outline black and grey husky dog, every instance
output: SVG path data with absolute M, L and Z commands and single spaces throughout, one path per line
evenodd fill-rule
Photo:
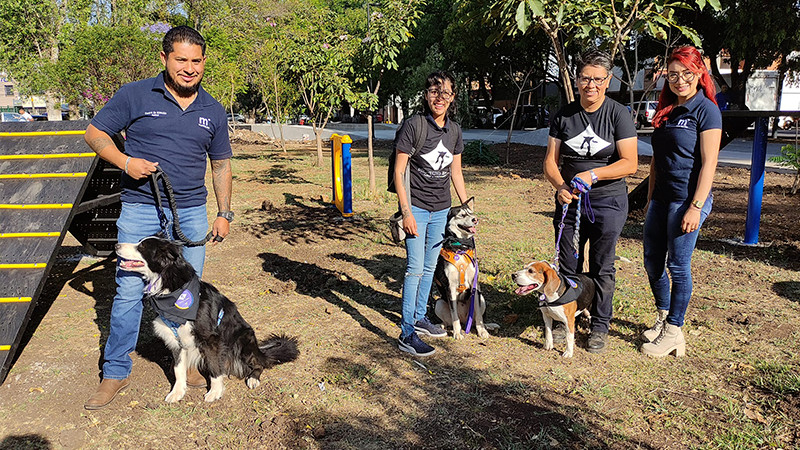
M 449 209 L 445 237 L 434 274 L 434 280 L 441 296 L 435 303 L 435 313 L 447 327 L 452 327 L 454 339 L 464 339 L 462 324 L 466 325 L 470 318 L 470 304 L 472 304 L 472 321 L 479 336 L 486 339 L 489 335 L 487 328 L 497 328 L 497 324 L 484 324 L 483 317 L 486 307 L 486 303 L 475 276 L 477 269 L 474 237 L 477 230 L 478 219 L 473 211 L 474 197 L 460 205 Z

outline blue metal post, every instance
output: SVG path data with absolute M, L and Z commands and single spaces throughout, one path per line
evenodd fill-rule
M 757 117 L 755 124 L 755 131 L 751 161 L 751 172 L 744 243 L 748 245 L 754 245 L 758 243 L 763 192 L 765 167 L 767 143 L 767 131 L 768 117 Z
M 346 217 L 352 216 L 353 212 L 352 203 L 352 187 L 351 164 L 351 146 L 352 140 L 346 135 L 342 140 L 342 163 L 343 199 L 343 215 Z

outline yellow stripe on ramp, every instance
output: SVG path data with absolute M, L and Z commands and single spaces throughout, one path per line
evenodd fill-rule
M 66 153 L 44 154 L 28 154 L 6 155 L 0 155 L 0 160 L 7 160 L 30 159 L 45 159 L 68 158 L 72 158 L 93 157 L 98 155 L 93 152 L 84 152 L 82 153 Z
M 33 298 L 29 297 L 0 297 L 0 303 L 18 303 L 31 302 Z
M 73 204 L 0 204 L 0 209 L 71 209 L 73 206 Z
M 46 131 L 24 132 L 0 132 L 0 137 L 25 137 L 44 136 L 67 135 L 81 135 L 85 134 L 86 130 L 65 130 L 63 131 Z
M 0 238 L 14 238 L 37 237 L 56 237 L 60 236 L 60 232 L 20 232 L 16 233 L 0 233 Z
M 26 174 L 0 174 L 0 179 L 21 179 L 44 178 L 85 178 L 88 174 L 85 172 L 81 172 L 77 173 L 48 173 Z
M 47 266 L 47 263 L 10 263 L 8 264 L 0 264 L 0 269 L 32 269 L 43 268 Z

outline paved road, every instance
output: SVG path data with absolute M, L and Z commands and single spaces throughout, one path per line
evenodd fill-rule
M 720 165 L 740 167 L 749 167 L 751 163 L 752 147 L 753 143 L 752 139 L 736 139 L 725 147 L 720 154 Z M 511 142 L 533 145 L 546 146 L 548 134 L 548 129 L 538 129 L 536 130 L 513 130 Z M 330 124 L 324 131 L 323 136 L 327 139 L 334 133 L 350 135 L 354 140 L 366 139 L 368 135 L 365 124 Z M 505 142 L 508 136 L 508 130 L 471 129 L 463 131 L 465 141 L 480 140 L 493 143 Z M 290 125 L 284 125 L 284 136 L 290 140 L 314 140 L 313 130 L 310 126 Z M 640 131 L 638 150 L 640 155 L 652 156 L 652 148 L 650 144 L 651 130 L 645 130 Z M 376 126 L 375 133 L 375 138 L 381 140 L 393 140 L 398 126 L 381 124 Z M 252 126 L 253 131 L 261 132 L 270 136 L 278 134 L 277 125 L 263 124 L 257 124 Z M 769 142 L 767 148 L 767 158 L 780 155 L 781 143 Z M 774 163 L 766 161 L 767 170 L 791 173 L 791 169 L 783 168 Z

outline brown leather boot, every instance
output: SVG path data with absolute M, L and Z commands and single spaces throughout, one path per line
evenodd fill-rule
M 84 405 L 85 409 L 90 410 L 98 410 L 107 406 L 115 398 L 117 394 L 125 390 L 130 384 L 130 380 L 126 378 L 122 380 L 110 379 L 103 379 L 97 390 Z
M 187 385 L 190 387 L 198 387 L 207 388 L 207 382 L 205 378 L 199 371 L 196 367 L 190 367 L 187 372 Z
M 667 316 L 669 312 L 668 310 L 657 310 L 657 317 L 654 325 L 650 328 L 642 333 L 641 337 L 644 342 L 652 342 L 660 335 L 664 325 Z

